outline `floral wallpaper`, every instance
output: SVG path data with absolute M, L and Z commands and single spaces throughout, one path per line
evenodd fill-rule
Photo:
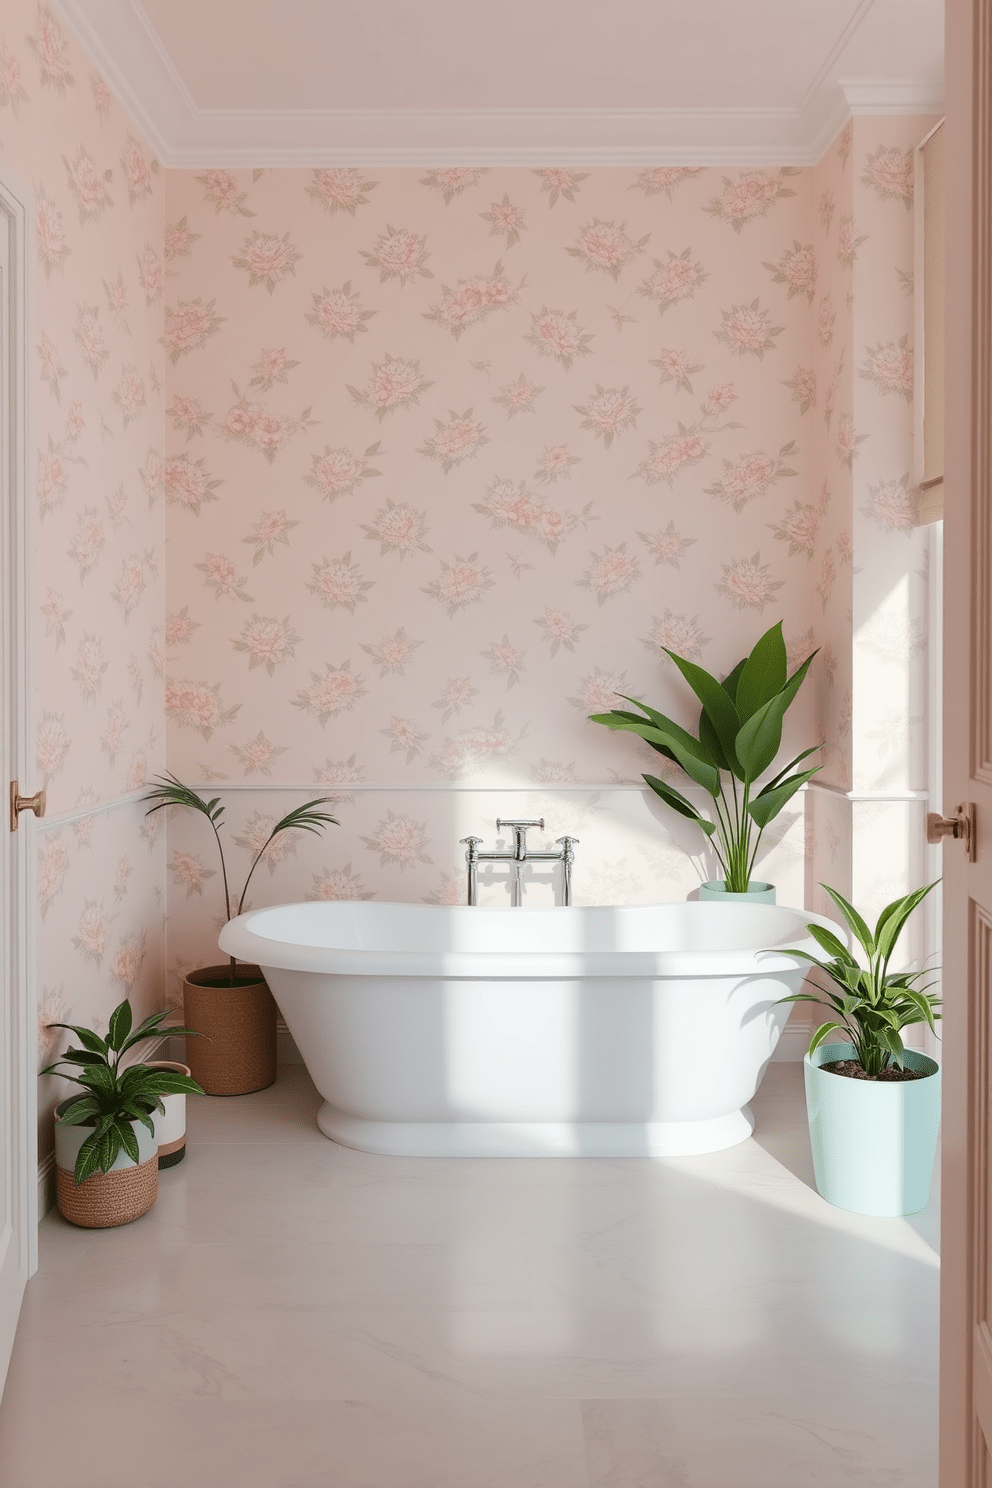
M 780 616 L 796 661 L 815 644 L 808 576 L 820 513 L 812 502 L 811 323 L 818 278 L 810 173 L 793 170 L 457 170 L 170 172 L 167 185 L 165 341 L 169 351 L 165 485 L 169 516 L 168 711 L 170 764 L 183 778 L 266 787 L 292 784 L 340 797 L 342 824 L 317 850 L 325 896 L 461 897 L 459 835 L 493 833 L 497 814 L 545 815 L 552 837 L 576 826 L 570 800 L 583 801 L 577 896 L 645 899 L 685 892 L 707 874 L 677 855 L 663 871 L 650 855 L 672 850 L 671 824 L 636 792 L 618 829 L 611 805 L 658 760 L 643 744 L 608 736 L 585 719 L 625 690 L 689 718 L 692 704 L 662 646 L 725 669 Z M 790 727 L 804 741 L 813 726 L 813 693 L 798 704 Z
M 899 699 L 920 685 L 926 588 L 911 517 L 912 151 L 922 120 L 853 120 L 815 170 L 614 169 L 171 172 L 167 185 L 169 391 L 166 475 L 170 539 L 167 703 L 170 759 L 183 777 L 230 785 L 231 812 L 275 821 L 284 785 L 333 795 L 343 824 L 320 844 L 297 844 L 256 896 L 462 899 L 461 835 L 494 837 L 497 814 L 545 815 L 550 835 L 581 835 L 575 893 L 589 902 L 682 896 L 713 870 L 692 835 L 634 784 L 658 756 L 587 724 L 584 716 L 629 692 L 689 720 L 692 703 L 662 648 L 667 645 L 715 670 L 729 667 L 771 622 L 783 617 L 793 662 L 821 647 L 812 678 L 788 722 L 797 747 L 823 737 L 826 787 L 778 823 L 765 869 L 786 899 L 817 896 L 820 878 L 851 884 L 852 791 L 917 788 L 924 782 L 918 707 L 899 713 Z M 171 858 L 176 944 L 189 941 L 206 860 L 192 842 Z M 911 615 L 887 615 L 902 582 Z
M 547 837 L 579 836 L 575 884 L 580 903 L 680 898 L 714 870 L 694 836 L 639 785 L 658 757 L 585 721 L 627 692 L 690 720 L 695 712 L 664 646 L 724 670 L 781 617 L 794 664 L 819 645 L 822 653 L 788 723 L 794 747 L 826 739 L 824 782 L 776 822 L 762 867 L 786 901 L 815 903 L 822 878 L 874 896 L 919 876 L 914 794 L 925 786 L 926 540 L 912 526 L 912 150 L 927 121 L 855 119 L 815 168 L 165 170 L 46 6 L 12 0 L 0 26 L 0 157 L 34 195 L 35 490 L 32 592 L 35 762 L 50 812 L 34 832 L 41 1058 L 51 1057 L 50 1018 L 99 1023 L 126 989 L 144 1011 L 173 996 L 183 967 L 215 954 L 217 865 L 193 820 L 146 818 L 135 796 L 163 767 L 222 793 L 234 873 L 246 870 L 273 820 L 307 794 L 329 795 L 341 823 L 320 839 L 287 837 L 253 881 L 252 899 L 374 897 L 453 903 L 463 898 L 462 835 L 494 836 L 497 815 L 545 816 Z M 506 885 L 495 869 L 483 876 L 483 899 L 505 903 Z M 527 902 L 550 901 L 550 876 L 534 873 Z
M 40 1063 L 53 1055 L 57 1039 L 45 1025 L 54 1018 L 98 1025 L 127 991 L 143 1013 L 163 1004 L 164 833 L 146 832 L 143 815 L 126 801 L 163 762 L 164 503 L 161 477 L 163 414 L 163 175 L 139 133 L 45 5 L 10 0 L 0 21 L 0 159 L 34 199 L 30 321 L 35 376 L 30 392 L 33 431 L 32 568 L 27 605 L 30 619 L 34 758 L 23 762 L 22 778 L 28 789 L 48 788 L 46 820 L 32 822 Z M 69 1088 L 47 1077 L 41 1091 L 40 1152 L 51 1147 L 50 1108 Z

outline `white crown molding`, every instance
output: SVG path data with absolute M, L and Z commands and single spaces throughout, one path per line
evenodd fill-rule
M 799 111 L 803 112 L 816 104 L 817 100 L 827 87 L 837 64 L 874 4 L 876 0 L 860 0 L 831 50 L 824 59 L 820 68 L 809 84 L 799 104 Z
M 851 114 L 931 113 L 940 108 L 932 92 L 911 83 L 846 84 L 841 89 L 829 81 L 831 70 L 873 2 L 863 0 L 809 87 L 799 108 L 731 109 L 459 110 L 203 110 L 196 105 L 138 0 L 104 0 L 99 28 L 92 23 L 84 0 L 54 0 L 64 21 L 148 140 L 163 165 L 171 168 L 342 166 L 363 167 L 477 165 L 499 166 L 814 165 Z
M 851 116 L 920 115 L 942 114 L 944 110 L 944 98 L 942 89 L 913 82 L 843 82 L 839 85 Z
M 816 166 L 851 118 L 851 112 L 842 91 L 834 88 L 832 95 L 827 94 L 826 108 L 823 100 L 818 100 L 820 107 L 816 108 L 816 103 L 809 104 L 806 111 L 809 129 L 809 164 Z

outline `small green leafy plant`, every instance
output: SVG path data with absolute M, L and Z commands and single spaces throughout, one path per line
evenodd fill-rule
M 84 1087 L 84 1094 L 76 1098 L 60 1117 L 64 1124 L 95 1127 L 80 1147 L 74 1171 L 75 1182 L 80 1185 L 95 1172 L 108 1173 L 122 1149 L 136 1164 L 139 1159 L 138 1143 L 131 1124 L 136 1119 L 154 1135 L 153 1112 L 165 1112 L 161 1095 L 179 1093 L 203 1093 L 201 1086 L 189 1076 L 137 1063 L 120 1069 L 121 1058 L 138 1043 L 158 1035 L 167 1010 L 150 1015 L 132 1033 L 132 1011 L 127 998 L 111 1013 L 106 1040 L 87 1027 L 58 1023 L 48 1024 L 49 1028 L 64 1028 L 74 1033 L 82 1048 L 70 1047 L 41 1073 L 56 1073 Z M 192 1030 L 169 1027 L 170 1036 L 195 1036 Z M 70 1070 L 59 1067 L 68 1063 Z
M 937 880 L 887 905 L 881 912 L 873 932 L 855 908 L 837 891 L 823 884 L 868 959 L 864 968 L 836 934 L 816 924 L 807 925 L 807 930 L 831 959 L 825 961 L 799 949 L 785 952 L 810 961 L 832 981 L 835 991 L 813 982 L 821 996 L 801 992 L 782 998 L 780 1002 L 808 1001 L 832 1009 L 836 1016 L 821 1025 L 812 1036 L 808 1053 L 812 1054 L 835 1029 L 844 1032 L 866 1074 L 875 1078 L 892 1063 L 901 1068 L 905 1049 L 900 1035 L 902 1028 L 925 1022 L 934 1033 L 941 999 L 926 989 L 935 984 L 917 985 L 933 968 L 912 972 L 889 972 L 889 962 L 902 930 L 911 913 L 936 886 Z
M 280 833 L 290 829 L 310 831 L 319 835 L 327 825 L 339 825 L 333 816 L 316 809 L 330 802 L 330 798 L 317 798 L 293 809 L 274 825 L 265 842 L 253 860 L 236 907 L 233 909 L 223 845 L 219 831 L 225 813 L 219 797 L 207 801 L 168 772 L 157 778 L 158 783 L 141 799 L 154 802 L 146 816 L 171 805 L 196 811 L 206 817 L 214 833 L 220 857 L 226 915 L 228 919 L 241 914 L 253 874 L 271 844 Z M 230 960 L 232 987 L 234 983 L 236 961 L 232 956 Z
M 724 873 L 727 892 L 747 892 L 763 831 L 794 795 L 822 766 L 793 773 L 795 767 L 823 746 L 817 745 L 803 751 L 760 789 L 755 789 L 759 779 L 773 764 L 780 749 L 784 716 L 809 670 L 815 651 L 789 676 L 781 621 L 765 633 L 722 682 L 691 661 L 663 647 L 702 704 L 697 737 L 645 703 L 620 695 L 640 710 L 640 715 L 622 709 L 589 716 L 611 730 L 635 732 L 666 758 L 674 762 L 713 798 L 715 820 L 708 819 L 681 793 L 666 782 L 645 773 L 644 780 L 669 806 L 696 824 L 710 839 Z

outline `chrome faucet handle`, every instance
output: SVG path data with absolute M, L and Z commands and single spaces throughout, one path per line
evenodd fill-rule
M 513 855 L 515 860 L 519 862 L 526 859 L 527 850 L 526 835 L 529 828 L 534 827 L 544 830 L 544 818 L 539 819 L 497 819 L 497 829 L 510 828 L 513 833 Z
M 556 845 L 560 845 L 565 846 L 566 850 L 570 850 L 571 846 L 579 843 L 580 839 L 569 836 L 564 836 L 556 839 Z
M 463 839 L 460 839 L 460 845 L 467 845 L 470 849 L 475 845 L 479 844 L 484 840 L 480 837 L 476 836 L 469 836 Z

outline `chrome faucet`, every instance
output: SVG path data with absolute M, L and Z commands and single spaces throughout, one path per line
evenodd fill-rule
M 519 907 L 522 903 L 521 868 L 527 862 L 560 862 L 562 866 L 562 905 L 568 907 L 571 901 L 571 877 L 574 854 L 573 848 L 579 839 L 567 836 L 555 839 L 560 851 L 530 851 L 525 840 L 527 831 L 531 826 L 544 830 L 544 818 L 531 820 L 513 819 L 496 819 L 497 831 L 507 827 L 513 831 L 513 850 L 479 852 L 482 837 L 470 836 L 460 841 L 466 846 L 467 884 L 467 905 L 477 905 L 477 870 L 479 862 L 508 862 L 511 866 L 511 907 Z

